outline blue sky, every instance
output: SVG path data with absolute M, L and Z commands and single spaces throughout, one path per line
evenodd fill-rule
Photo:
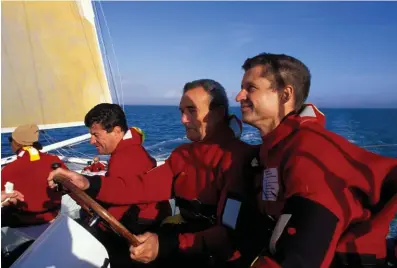
M 116 53 L 123 84 L 124 104 L 178 104 L 183 84 L 189 81 L 201 78 L 211 78 L 219 81 L 226 87 L 232 105 L 236 105 L 234 98 L 239 89 L 243 73 L 241 66 L 245 59 L 262 52 L 285 53 L 298 58 L 308 65 L 312 73 L 312 85 L 309 100 L 322 107 L 397 107 L 397 2 L 187 2 L 101 2 Z M 109 52 L 111 47 L 105 29 L 102 29 Z M 103 16 L 99 15 L 100 21 L 104 25 Z M 98 12 L 99 4 L 95 3 Z

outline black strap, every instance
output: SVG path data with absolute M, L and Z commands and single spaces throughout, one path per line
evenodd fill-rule
M 365 268 L 372 268 L 383 267 L 384 263 L 384 259 L 377 259 L 375 254 L 366 254 L 350 253 L 346 253 L 336 252 L 332 263 L 330 266 L 332 268 L 338 268 L 336 267 L 347 268 L 359 267 Z
M 197 199 L 193 200 L 189 200 L 179 197 L 175 197 L 175 202 L 178 207 L 187 211 L 191 214 L 198 218 L 202 218 L 208 220 L 209 220 L 213 223 L 215 223 L 216 218 L 217 206 L 215 205 L 205 204 L 201 203 L 201 201 Z
M 45 210 L 35 212 L 31 211 L 17 210 L 15 210 L 16 213 L 20 215 L 24 215 L 33 216 L 44 214 L 50 212 L 51 212 L 62 209 L 61 208 L 61 205 L 60 205 L 49 208 Z

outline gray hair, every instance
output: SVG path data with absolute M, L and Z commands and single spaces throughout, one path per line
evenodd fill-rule
M 225 90 L 223 86 L 218 82 L 211 79 L 198 79 L 200 80 L 195 80 L 191 82 L 186 83 L 183 89 L 183 93 L 185 93 L 190 90 L 195 88 L 202 87 L 210 96 L 211 97 L 209 110 L 210 109 L 211 110 L 218 107 L 223 107 L 225 110 L 225 120 L 228 120 L 229 116 L 229 103 L 227 95 Z

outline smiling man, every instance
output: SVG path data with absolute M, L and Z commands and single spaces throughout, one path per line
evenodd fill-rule
M 118 220 L 133 233 L 140 233 L 154 227 L 163 220 L 166 216 L 170 215 L 171 209 L 168 201 L 160 202 L 147 202 L 144 204 L 137 204 L 140 202 L 131 202 L 128 199 L 118 203 L 118 194 L 123 191 L 124 185 L 132 184 L 138 179 L 140 175 L 156 166 L 156 162 L 146 151 L 142 145 L 143 141 L 143 132 L 136 128 L 128 128 L 125 113 L 119 105 L 107 103 L 101 103 L 92 108 L 85 116 L 85 124 L 91 134 L 90 143 L 95 146 L 99 154 L 106 155 L 110 154 L 107 173 L 102 176 L 84 176 L 78 173 L 60 168 L 50 174 L 60 174 L 71 179 L 78 186 L 83 189 L 87 189 L 87 193 L 92 196 Z M 119 248 L 127 248 L 125 241 L 111 231 L 101 231 L 97 230 L 99 239 L 104 243 L 111 256 L 119 251 Z M 132 195 L 140 189 L 136 189 L 128 194 Z M 92 185 L 88 190 L 88 185 Z
M 185 128 L 187 138 L 193 142 L 182 145 L 174 150 L 164 165 L 148 173 L 150 177 L 161 177 L 165 180 L 171 180 L 173 196 L 180 211 L 180 215 L 166 221 L 157 233 L 147 233 L 137 238 L 143 243 L 136 248 L 131 246 L 131 259 L 146 263 L 158 260 L 163 268 L 164 262 L 176 267 L 218 267 L 219 263 L 223 264 L 234 255 L 231 231 L 223 225 L 222 217 L 227 193 L 233 191 L 238 192 L 244 189 L 232 189 L 231 184 L 237 181 L 242 181 L 252 175 L 251 160 L 258 154 L 257 146 L 248 145 L 239 139 L 242 131 L 241 122 L 234 116 L 229 115 L 229 106 L 226 91 L 220 83 L 210 79 L 200 79 L 185 84 L 179 107 L 181 114 L 181 122 Z
M 313 105 L 303 105 L 309 93 L 311 76 L 307 67 L 296 58 L 286 55 L 264 53 L 248 59 L 243 64 L 244 74 L 241 85 L 241 90 L 236 97 L 236 101 L 240 102 L 243 121 L 257 128 L 262 136 L 260 158 L 264 171 L 258 180 L 262 190 L 258 197 L 259 205 L 264 213 L 272 216 L 279 220 L 269 241 L 263 241 L 263 255 L 259 256 L 253 267 L 304 267 L 309 268 L 330 267 L 373 267 L 382 262 L 386 254 L 385 237 L 388 231 L 388 225 L 397 208 L 397 160 L 380 156 L 362 149 L 340 136 L 325 129 L 324 115 Z

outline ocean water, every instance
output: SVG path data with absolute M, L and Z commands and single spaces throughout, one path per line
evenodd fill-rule
M 397 158 L 397 146 L 387 146 L 393 144 L 397 145 L 397 109 L 321 109 L 326 117 L 326 128 L 343 136 L 353 143 L 362 146 L 376 145 L 366 149 L 382 155 Z M 183 143 L 189 142 L 185 137 L 184 129 L 180 121 L 180 113 L 177 106 L 125 106 L 125 110 L 128 122 L 130 126 L 137 126 L 144 130 L 146 137 L 144 145 L 150 154 L 158 160 L 162 160 L 166 158 L 174 148 Z M 86 127 L 74 127 L 66 129 L 47 130 L 40 135 L 40 141 L 44 145 L 63 140 L 87 133 Z M 86 141 L 74 146 L 60 149 L 54 153 L 61 155 L 91 158 L 97 154 L 95 148 Z M 247 142 L 253 144 L 259 144 L 261 141 L 258 131 L 252 127 L 244 124 L 242 139 Z M 12 155 L 9 144 L 8 139 L 9 134 L 1 134 L 1 158 Z M 397 232 L 397 223 L 395 220 L 393 225 L 390 226 L 390 237 Z M 230 112 L 234 113 L 240 117 L 241 113 L 238 107 L 232 107 Z M 106 159 L 106 157 L 101 157 L 101 159 Z
M 397 158 L 397 146 L 387 146 L 391 144 L 397 144 L 397 109 L 321 109 L 324 113 L 326 117 L 326 128 L 343 136 L 352 142 L 361 146 L 377 145 L 366 149 L 382 155 Z M 166 158 L 174 148 L 183 143 L 189 142 L 185 136 L 184 129 L 180 121 L 180 113 L 177 106 L 125 106 L 125 110 L 129 126 L 137 126 L 144 130 L 146 137 L 144 145 L 150 154 L 158 160 L 162 160 Z M 47 130 L 40 134 L 40 141 L 45 145 L 87 133 L 86 127 L 74 127 L 72 128 Z M 55 153 L 67 156 L 92 157 L 96 154 L 96 149 L 86 141 L 77 145 L 57 150 Z M 261 141 L 258 131 L 252 127 L 244 124 L 242 139 L 247 142 L 253 144 L 259 144 Z M 9 134 L 1 134 L 1 158 L 12 155 L 8 141 Z M 230 112 L 240 116 L 241 114 L 238 107 L 232 107 Z

